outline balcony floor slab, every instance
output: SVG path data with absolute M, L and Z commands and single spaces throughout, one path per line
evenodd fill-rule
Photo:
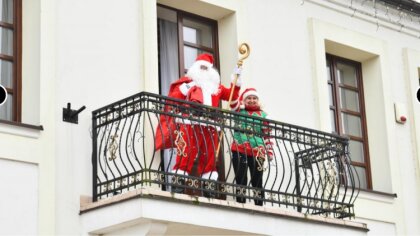
M 188 224 L 198 228 L 202 227 L 204 231 L 209 228 L 220 229 L 222 234 L 230 234 L 234 232 L 241 234 L 247 233 L 272 235 L 280 233 L 304 233 L 318 232 L 322 234 L 327 232 L 332 233 L 339 229 L 340 234 L 359 235 L 367 235 L 368 228 L 366 224 L 348 220 L 344 220 L 300 213 L 295 211 L 267 206 L 256 206 L 252 204 L 244 204 L 231 201 L 192 196 L 184 194 L 176 194 L 152 188 L 141 188 L 132 191 L 95 202 L 91 202 L 86 197 L 82 197 L 80 211 L 85 232 L 93 234 L 105 234 L 109 232 L 118 232 L 118 230 L 147 222 L 156 222 L 173 225 L 167 228 L 167 234 L 176 222 L 176 224 Z M 288 231 L 280 226 L 284 224 Z M 107 219 L 100 221 L 96 219 Z

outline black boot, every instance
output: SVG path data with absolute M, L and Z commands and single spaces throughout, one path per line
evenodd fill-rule
M 177 176 L 173 176 L 172 179 L 172 181 L 171 192 L 176 193 L 183 194 L 185 190 L 186 189 L 182 186 L 185 186 L 185 179 L 182 177 Z
M 256 192 L 255 190 L 255 195 L 253 196 L 257 199 L 254 199 L 254 201 L 255 205 L 262 206 L 263 206 L 264 196 L 264 191 L 258 190 Z
M 217 195 L 215 191 L 216 191 L 216 183 L 214 182 L 204 181 L 203 186 L 203 196 L 209 198 L 216 198 L 216 194 Z

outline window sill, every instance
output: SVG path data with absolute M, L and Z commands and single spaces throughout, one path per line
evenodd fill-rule
M 389 193 L 372 190 L 360 189 L 359 198 L 362 198 L 368 200 L 383 201 L 381 202 L 391 203 L 393 202 L 396 197 L 397 199 L 397 194 L 395 193 Z
M 32 138 L 39 138 L 40 134 L 40 131 L 44 130 L 42 125 L 37 126 L 35 125 L 27 124 L 11 121 L 4 120 L 0 120 L 0 133 L 3 133 L 15 135 Z

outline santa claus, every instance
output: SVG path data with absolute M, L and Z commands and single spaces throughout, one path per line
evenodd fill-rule
M 218 180 L 218 175 L 216 167 L 217 151 L 219 144 L 219 130 L 216 126 L 189 120 L 188 117 L 175 119 L 161 116 L 160 123 L 156 135 L 156 149 L 160 149 L 174 147 L 177 151 L 176 162 L 172 171 L 178 175 L 182 175 L 186 176 L 191 175 L 200 176 L 204 179 Z M 239 78 L 235 85 L 231 84 L 231 88 L 227 88 L 220 84 L 220 76 L 216 69 L 213 68 L 213 56 L 209 54 L 202 54 L 197 57 L 195 62 L 188 70 L 187 74 L 183 77 L 171 84 L 168 96 L 174 98 L 181 99 L 214 107 L 219 107 L 221 100 L 228 101 L 232 92 L 232 100 L 230 103 L 234 105 L 238 103 L 239 92 L 241 83 Z M 173 188 L 173 192 L 183 192 L 184 188 Z M 240 69 L 236 69 L 235 72 L 239 77 L 240 73 Z M 179 183 L 184 181 L 181 177 L 181 181 L 175 181 Z M 167 122 L 173 122 L 172 125 Z

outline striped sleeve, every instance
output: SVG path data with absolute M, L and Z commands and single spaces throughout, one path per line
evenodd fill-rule
M 267 154 L 270 158 L 271 159 L 274 155 L 273 146 L 274 144 L 272 140 L 268 135 L 270 134 L 271 130 L 267 121 L 264 121 L 263 124 L 264 124 L 263 129 L 263 133 L 267 134 L 267 136 L 264 136 L 264 142 L 267 153 Z M 268 116 L 264 117 L 267 118 L 267 117 Z
M 230 107 L 232 111 L 239 111 L 240 109 L 240 103 L 238 98 L 234 99 L 233 98 L 230 104 Z

